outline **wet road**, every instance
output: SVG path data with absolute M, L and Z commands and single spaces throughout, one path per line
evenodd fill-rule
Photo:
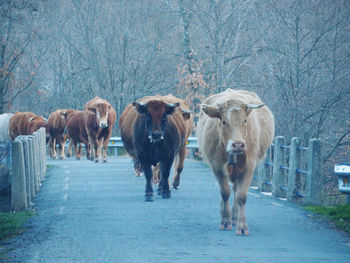
M 286 202 L 274 199 L 251 190 L 248 197 L 246 212 L 250 233 L 248 237 L 235 236 L 235 231 L 219 231 L 220 215 L 220 202 L 219 189 L 209 168 L 202 162 L 186 160 L 179 191 L 172 191 L 172 199 L 164 200 L 156 196 L 154 202 L 143 202 L 145 181 L 144 177 L 137 178 L 133 175 L 132 162 L 128 157 L 110 158 L 107 164 L 98 164 L 85 160 L 77 161 L 71 158 L 63 161 L 55 160 L 48 160 L 49 169 L 43 185 L 35 200 L 37 215 L 29 221 L 27 232 L 5 245 L 3 249 L 8 251 L 8 262 L 169 262 L 316 262 L 350 262 L 350 238 L 332 228 L 319 220 L 314 220 L 304 211 Z

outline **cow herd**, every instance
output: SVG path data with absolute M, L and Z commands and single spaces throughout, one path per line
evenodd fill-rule
M 249 230 L 245 215 L 245 207 L 248 191 L 256 164 L 264 155 L 274 136 L 274 118 L 271 112 L 255 93 L 242 90 L 228 89 L 221 93 L 210 96 L 203 101 L 197 125 L 197 135 L 201 155 L 210 166 L 219 184 L 221 196 L 221 221 L 220 228 L 230 230 L 236 225 L 236 235 L 249 235 Z M 170 95 L 164 96 L 157 95 L 144 97 L 126 106 L 119 119 L 119 125 L 120 133 L 125 149 L 134 161 L 134 166 L 136 174 L 144 173 L 146 181 L 145 192 L 145 201 L 154 201 L 153 195 L 152 178 L 158 182 L 158 194 L 167 199 L 171 197 L 169 181 L 170 170 L 173 165 L 174 175 L 172 183 L 172 188 L 177 189 L 180 183 L 180 175 L 184 167 L 184 161 L 186 154 L 186 142 L 192 132 L 193 122 L 193 115 L 188 104 L 183 100 Z M 70 138 L 70 146 L 74 146 L 77 160 L 81 158 L 81 145 L 85 144 L 87 151 L 87 158 L 96 162 L 107 162 L 107 148 L 116 120 L 116 112 L 110 103 L 103 99 L 97 97 L 85 103 L 84 110 L 59 109 L 49 115 L 48 120 L 29 112 L 17 112 L 12 115 L 0 114 L 0 122 L 5 127 L 8 122 L 8 133 L 12 141 L 20 134 L 30 134 L 40 127 L 46 127 L 50 157 L 57 158 L 56 147 L 59 146 L 59 158 L 65 158 L 64 147 L 66 140 Z M 234 194 L 234 202 L 231 210 L 229 203 L 231 181 Z M 71 156 L 71 147 L 68 148 L 67 156 Z

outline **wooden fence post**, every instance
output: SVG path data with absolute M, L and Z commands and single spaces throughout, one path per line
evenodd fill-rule
M 42 127 L 40 130 L 42 131 L 42 150 L 41 150 L 43 157 L 42 155 L 43 165 L 43 174 L 44 178 L 43 179 L 45 178 L 46 174 L 47 167 L 46 166 L 46 156 L 47 158 L 46 151 L 46 129 Z
M 284 148 L 281 147 L 286 144 L 285 143 L 285 137 L 281 136 L 276 136 L 274 142 L 274 150 L 273 173 L 272 192 L 272 196 L 276 198 L 279 198 L 284 197 L 284 193 L 281 187 L 283 186 L 284 182 L 284 172 L 281 168 L 281 165 L 283 165 L 284 157 Z
M 30 159 L 29 142 L 28 138 L 25 136 L 21 136 L 20 140 L 22 143 L 23 147 L 23 151 L 25 168 L 26 189 L 27 201 L 27 206 L 30 207 L 32 203 L 32 191 L 31 186 L 32 188 L 31 179 L 31 166 Z
M 26 185 L 25 172 L 25 166 L 23 152 L 23 146 L 21 141 L 15 140 L 12 145 L 12 166 L 11 189 L 11 206 L 14 211 L 22 211 L 27 209 Z
M 290 155 L 289 164 L 288 183 L 287 200 L 291 202 L 295 202 L 297 201 L 297 197 L 296 193 L 300 191 L 301 184 L 300 179 L 300 174 L 296 172 L 299 167 L 300 162 L 301 158 L 301 153 L 298 149 L 301 145 L 301 139 L 297 137 L 293 137 L 291 141 Z
M 267 165 L 271 163 L 271 145 L 267 150 L 265 159 L 259 162 L 258 165 L 257 170 L 258 168 L 258 187 L 260 192 L 271 192 L 271 185 L 267 183 L 271 181 L 271 166 L 269 165 Z
M 322 163 L 321 140 L 319 139 L 311 139 L 308 146 L 309 150 L 308 155 L 308 171 L 307 175 L 306 194 L 306 205 L 321 205 L 322 203 L 323 179 L 321 163 Z

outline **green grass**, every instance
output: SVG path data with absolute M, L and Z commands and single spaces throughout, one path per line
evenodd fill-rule
M 26 212 L 8 213 L 6 213 L 0 212 L 0 241 L 4 241 L 21 233 L 25 230 L 23 226 L 23 225 L 26 221 L 28 219 L 34 215 L 34 212 L 30 211 Z
M 332 222 L 333 222 L 336 227 L 348 233 L 350 233 L 350 204 L 346 204 L 346 205 L 333 206 L 321 207 L 317 206 L 313 206 L 303 207 L 307 210 L 319 215 L 321 215 L 325 217 Z

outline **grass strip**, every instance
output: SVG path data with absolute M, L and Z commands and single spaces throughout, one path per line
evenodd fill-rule
M 303 207 L 307 210 L 315 214 L 320 215 L 325 217 L 332 222 L 333 222 L 336 227 L 348 233 L 350 233 L 350 204 L 345 204 L 347 205 L 331 206 L 324 207 L 318 206 L 311 206 Z

